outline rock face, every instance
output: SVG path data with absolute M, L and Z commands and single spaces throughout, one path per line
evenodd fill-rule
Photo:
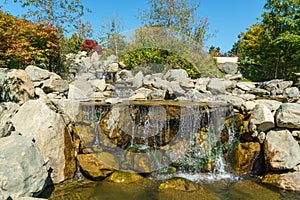
M 283 130 L 277 131 L 273 130 L 268 132 L 265 141 L 264 140 L 265 159 L 270 169 L 273 170 L 277 171 L 282 170 L 290 170 L 300 164 L 300 147 L 297 142 L 293 137 L 291 133 L 287 130 Z
M 0 104 L 0 138 L 3 137 L 9 136 L 13 130 L 14 128 L 11 122 L 11 119 L 18 110 L 19 109 L 19 105 L 16 103 L 9 102 L 5 102 Z
M 276 122 L 278 127 L 296 129 L 300 129 L 300 104 L 290 103 L 282 103 L 276 114 Z
M 0 195 L 4 191 L 8 192 L 13 199 L 20 197 L 36 195 L 42 190 L 44 185 L 45 185 L 48 174 L 46 169 L 44 166 L 44 161 L 37 147 L 30 139 L 17 135 L 11 136 L 0 139 L 1 152 L 0 153 Z
M 59 113 L 55 112 L 55 108 L 50 109 L 45 100 L 41 99 L 36 100 L 31 100 L 22 105 L 19 110 L 17 114 L 12 118 L 12 122 L 15 128 L 16 132 L 31 140 L 34 140 L 39 148 L 44 159 L 47 164 L 48 169 L 52 169 L 51 177 L 54 183 L 58 183 L 67 179 L 73 177 L 76 168 L 75 165 L 75 160 L 74 158 L 75 154 L 72 145 L 71 138 L 67 130 L 64 120 Z

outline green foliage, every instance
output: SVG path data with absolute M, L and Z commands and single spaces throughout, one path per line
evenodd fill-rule
M 84 38 L 79 35 L 75 33 L 69 38 L 64 39 L 61 43 L 61 46 L 63 54 L 73 53 L 76 54 L 80 51 L 80 48 L 83 42 L 84 42 Z
M 8 14 L 4 13 L 0 11 L 0 66 L 10 68 L 25 68 L 27 65 L 32 64 L 38 65 L 43 63 L 47 65 L 51 71 L 54 67 L 54 61 L 58 59 L 58 50 L 59 46 L 58 41 L 58 31 L 50 25 L 46 26 L 42 23 L 34 24 L 30 22 L 14 17 Z
M 268 0 L 264 7 L 266 10 L 262 15 L 262 22 L 252 25 L 242 36 L 239 42 L 239 55 L 241 59 L 242 66 L 242 70 L 246 72 L 247 78 L 254 80 L 261 80 L 259 81 L 268 80 L 274 78 L 293 79 L 293 73 L 300 71 L 299 63 L 300 61 L 300 35 L 299 37 L 300 29 L 300 1 L 290 1 Z M 254 65 L 257 67 L 248 67 Z
M 166 69 L 173 68 L 179 69 L 180 68 L 185 69 L 191 78 L 197 78 L 201 76 L 218 76 L 219 72 L 213 59 L 202 50 L 202 46 L 190 38 L 187 38 L 178 33 L 168 29 L 159 26 L 157 27 L 144 27 L 135 30 L 135 34 L 131 42 L 126 47 L 127 53 L 120 56 L 120 60 L 125 62 L 125 63 L 129 68 L 149 66 L 149 64 L 151 68 L 160 66 L 162 72 L 166 71 Z
M 161 72 L 164 73 L 167 69 L 172 68 L 178 69 L 180 68 L 185 69 L 191 78 L 198 78 L 200 75 L 199 71 L 195 68 L 192 64 L 182 57 L 166 50 L 150 48 L 146 48 L 142 49 L 139 49 L 126 53 L 119 59 L 124 62 L 128 69 L 133 69 L 139 66 L 139 70 L 143 71 L 144 74 L 157 73 Z

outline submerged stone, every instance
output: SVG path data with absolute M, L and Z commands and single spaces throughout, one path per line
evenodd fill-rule
M 145 178 L 135 172 L 121 171 L 116 171 L 112 173 L 106 180 L 116 183 L 123 183 L 127 184 L 139 181 Z
M 173 178 L 168 180 L 167 180 L 160 184 L 158 188 L 160 190 L 172 189 L 177 190 L 188 192 L 196 191 L 199 187 L 198 185 L 189 180 L 182 178 Z

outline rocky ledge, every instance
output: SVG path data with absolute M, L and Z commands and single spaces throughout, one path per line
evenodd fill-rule
M 111 156 L 102 155 L 103 159 L 107 159 L 114 164 L 108 166 L 100 163 L 101 159 L 88 165 L 96 155 L 85 152 L 82 148 L 82 142 L 89 136 L 78 134 L 75 124 L 79 111 L 80 102 L 102 102 L 113 104 L 129 100 L 165 100 L 169 99 L 207 102 L 216 101 L 226 102 L 232 104 L 234 109 L 235 128 L 239 141 L 235 153 L 235 161 L 233 167 L 236 173 L 255 173 L 263 176 L 263 182 L 271 184 L 284 189 L 300 191 L 300 149 L 299 145 L 300 137 L 300 111 L 299 88 L 294 86 L 291 81 L 275 80 L 264 82 L 243 82 L 241 74 L 229 74 L 222 78 L 207 78 L 191 79 L 183 69 L 171 69 L 164 73 L 157 73 L 145 74 L 141 71 L 135 74 L 128 70 L 124 64 L 118 61 L 114 55 L 101 62 L 98 53 L 88 56 L 82 52 L 76 55 L 70 55 L 69 59 L 72 64 L 70 74 L 70 81 L 64 80 L 57 74 L 30 65 L 24 70 L 0 68 L 0 145 L 2 149 L 0 156 L 0 197 L 16 199 L 20 197 L 37 196 L 46 185 L 60 183 L 66 180 L 74 178 L 78 161 L 82 171 L 88 173 L 88 177 L 96 180 L 105 178 L 119 169 Z M 94 166 L 95 171 L 91 171 L 90 166 Z

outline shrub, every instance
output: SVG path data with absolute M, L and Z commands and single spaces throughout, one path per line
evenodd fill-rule
M 59 56 L 59 43 L 58 32 L 55 28 L 50 25 L 46 25 L 42 23 L 35 24 L 25 20 L 17 18 L 1 11 L 0 12 L 0 66 L 10 68 L 24 68 L 28 65 L 32 64 L 36 65 L 45 64 L 50 71 L 54 68 L 54 64 Z
M 100 54 L 102 51 L 102 47 L 94 40 L 87 39 L 85 40 L 84 41 L 80 48 L 82 51 L 93 52 L 95 51 Z

